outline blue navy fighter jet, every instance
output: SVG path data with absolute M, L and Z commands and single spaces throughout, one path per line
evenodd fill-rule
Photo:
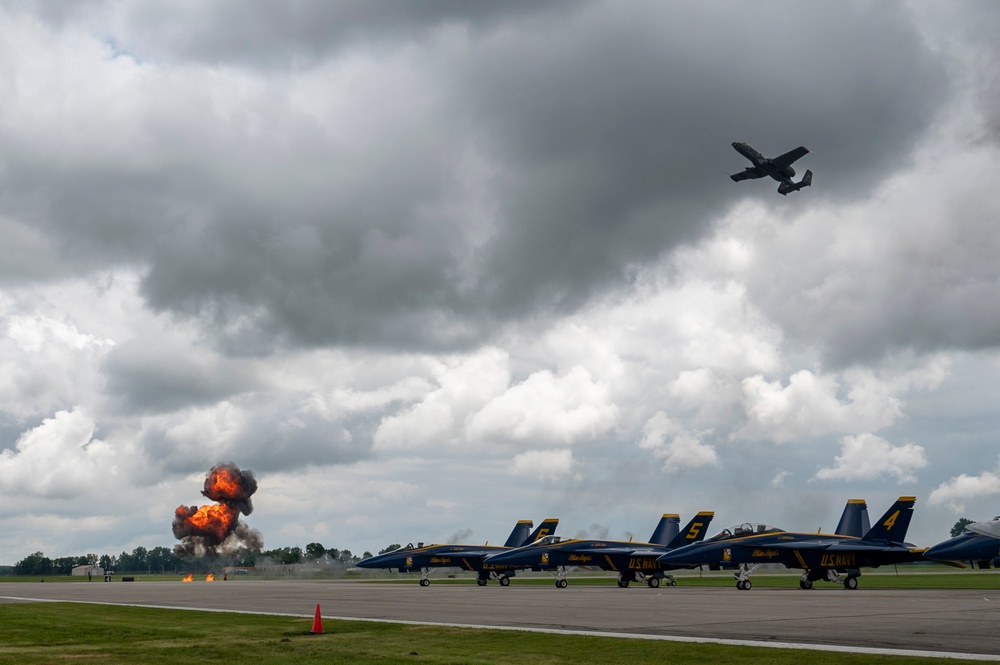
M 460 568 L 464 570 L 477 572 L 477 584 L 484 587 L 490 579 L 496 579 L 501 586 L 508 586 L 517 569 L 515 566 L 485 566 L 484 562 L 488 555 L 533 542 L 555 532 L 559 519 L 550 518 L 543 521 L 539 527 L 529 534 L 533 524 L 529 519 L 519 521 L 503 546 L 473 545 L 409 544 L 402 548 L 362 560 L 356 566 L 363 568 L 397 570 L 402 573 L 421 571 L 420 586 L 430 585 L 430 568 Z
M 913 512 L 915 497 L 900 497 L 878 521 L 860 537 L 855 535 L 790 532 L 767 525 L 745 523 L 722 531 L 704 542 L 686 546 L 663 555 L 658 560 L 663 563 L 681 566 L 705 565 L 737 568 L 736 585 L 739 590 L 749 590 L 752 586 L 750 575 L 766 562 L 804 570 L 799 582 L 802 589 L 810 589 L 815 581 L 822 580 L 841 583 L 849 590 L 857 589 L 861 568 L 918 561 L 922 559 L 924 550 L 903 541 Z M 850 502 L 844 513 L 853 508 Z
M 927 559 L 946 562 L 978 562 L 981 569 L 987 569 L 1000 555 L 1000 517 L 996 517 L 989 521 L 967 524 L 963 533 L 956 537 L 937 544 L 927 550 L 924 555 Z
M 663 514 L 648 542 L 577 539 L 560 540 L 559 536 L 550 536 L 525 546 L 490 555 L 486 560 L 486 566 L 500 565 L 530 567 L 534 570 L 557 570 L 556 588 L 564 588 L 568 585 L 566 573 L 577 567 L 592 567 L 618 572 L 618 586 L 625 589 L 632 582 L 644 580 L 650 588 L 658 588 L 662 580 L 669 585 L 675 584 L 673 577 L 664 573 L 678 567 L 660 563 L 657 558 L 666 551 L 699 541 L 705 536 L 706 529 L 714 516 L 714 512 L 699 512 L 681 531 L 679 515 Z

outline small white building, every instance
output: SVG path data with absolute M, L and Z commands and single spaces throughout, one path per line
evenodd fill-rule
M 85 576 L 89 575 L 94 576 L 104 576 L 104 569 L 100 566 L 92 564 L 86 564 L 73 567 L 71 573 L 72 576 Z

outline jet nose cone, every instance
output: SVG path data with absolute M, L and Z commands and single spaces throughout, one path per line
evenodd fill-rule
M 968 552 L 964 552 L 967 548 L 967 538 L 958 537 L 935 545 L 928 549 L 924 554 L 925 558 L 940 561 L 957 561 L 965 559 L 972 558 Z

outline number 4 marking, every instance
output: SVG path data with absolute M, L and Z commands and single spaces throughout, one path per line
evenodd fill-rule
M 884 526 L 885 526 L 887 530 L 891 530 L 893 527 L 901 511 L 897 510 L 884 522 Z

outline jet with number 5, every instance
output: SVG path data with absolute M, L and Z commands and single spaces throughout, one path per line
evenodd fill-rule
M 490 555 L 485 559 L 487 568 L 494 565 L 528 567 L 534 570 L 557 570 L 556 588 L 565 588 L 568 584 L 565 574 L 577 567 L 592 567 L 618 572 L 618 586 L 625 589 L 632 582 L 644 580 L 650 588 L 658 588 L 662 580 L 669 585 L 675 584 L 673 577 L 664 573 L 678 567 L 661 564 L 657 558 L 666 551 L 699 541 L 704 537 L 706 529 L 714 516 L 713 512 L 699 512 L 683 529 L 679 529 L 680 519 L 677 514 L 663 514 L 648 542 L 640 542 L 582 539 L 561 539 L 557 536 L 550 536 L 525 546 Z
M 734 149 L 752 162 L 753 166 L 747 167 L 743 171 L 730 176 L 733 181 L 737 182 L 748 179 L 757 179 L 769 176 L 780 183 L 777 192 L 783 195 L 811 186 L 812 178 L 812 170 L 807 170 L 800 182 L 796 183 L 791 179 L 795 176 L 795 171 L 791 164 L 810 152 L 806 147 L 800 146 L 775 158 L 766 158 L 759 152 L 747 143 L 741 142 L 732 142 Z
M 419 571 L 421 575 L 419 584 L 427 587 L 430 583 L 429 575 L 432 568 L 460 568 L 464 570 L 477 572 L 477 584 L 484 587 L 490 579 L 495 579 L 503 586 L 507 586 L 518 568 L 509 566 L 483 566 L 488 555 L 533 542 L 555 532 L 559 519 L 550 518 L 543 521 L 539 527 L 529 534 L 533 525 L 531 520 L 520 520 L 515 526 L 504 546 L 440 544 L 426 545 L 418 543 L 415 547 L 412 543 L 402 548 L 367 558 L 355 564 L 361 568 L 397 570 L 402 573 Z
M 811 589 L 815 581 L 824 580 L 843 584 L 846 589 L 856 589 L 862 568 L 921 561 L 925 550 L 904 542 L 915 504 L 915 497 L 900 497 L 878 521 L 861 535 L 790 532 L 762 524 L 745 524 L 724 530 L 701 543 L 687 546 L 662 555 L 659 559 L 662 563 L 680 566 L 704 565 L 736 568 L 736 587 L 741 590 L 749 590 L 752 586 L 749 576 L 762 565 L 771 563 L 803 571 L 800 581 L 801 589 Z M 857 500 L 852 500 L 845 509 L 845 517 Z

